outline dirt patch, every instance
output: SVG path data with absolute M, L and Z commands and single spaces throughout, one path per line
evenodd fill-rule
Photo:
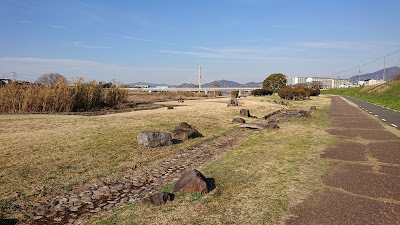
M 381 166 L 379 171 L 382 173 L 388 174 L 393 176 L 397 176 L 400 177 L 400 167 L 398 166 L 393 166 L 383 165 Z
M 367 146 L 362 144 L 353 142 L 345 141 L 341 141 L 337 142 L 333 145 L 327 148 L 323 154 L 322 153 L 321 158 L 329 158 L 342 160 L 351 161 L 366 161 L 367 159 L 366 154 L 366 150 Z
M 397 164 L 400 164 L 400 141 L 396 141 L 394 142 L 376 143 L 372 143 L 368 144 L 368 148 L 369 147 L 373 157 L 378 159 L 381 162 Z
M 398 204 L 384 202 L 355 196 L 331 190 L 321 190 L 309 197 L 301 204 L 290 210 L 297 215 L 286 221 L 286 224 L 316 224 L 378 224 L 400 224 L 400 205 Z
M 339 163 L 333 167 L 329 173 L 323 179 L 325 184 L 334 187 L 340 188 L 355 194 L 377 198 L 381 198 L 394 199 L 400 201 L 400 192 L 397 190 L 400 190 L 400 180 L 396 177 L 388 175 L 382 174 L 373 173 L 368 171 L 360 171 L 359 168 L 354 169 L 350 167 L 345 163 Z
M 355 121 L 357 122 L 351 121 L 343 122 L 335 121 L 332 123 L 332 127 L 342 128 L 346 128 L 350 129 L 352 128 L 365 129 L 384 129 L 384 127 L 380 124 L 376 122 L 372 121 L 370 122 L 366 122 L 363 120 L 359 120 L 361 121 Z
M 347 130 L 341 129 L 329 129 L 326 131 L 330 134 L 335 135 L 342 136 L 345 138 L 349 138 L 360 137 L 364 139 L 379 140 L 397 140 L 400 138 L 391 132 L 384 130 L 372 130 L 352 129 L 345 129 Z

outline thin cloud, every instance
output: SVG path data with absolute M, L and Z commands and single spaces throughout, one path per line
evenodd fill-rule
M 341 49 L 360 50 L 368 50 L 376 48 L 386 44 L 387 43 L 377 42 L 364 42 L 356 41 L 358 42 L 352 41 L 319 41 L 315 42 L 300 42 L 296 43 L 296 46 L 304 47 L 309 48 L 331 49 Z
M 140 41 L 149 42 L 161 44 L 172 45 L 177 45 L 174 43 L 167 42 L 163 42 L 147 39 L 146 39 L 135 37 L 123 35 L 119 37 L 121 37 L 127 39 L 135 40 Z
M 109 49 L 113 47 L 106 46 L 92 45 L 88 45 L 81 41 L 75 41 L 73 42 L 74 46 L 78 47 L 89 48 L 105 49 Z
M 18 23 L 28 24 L 32 24 L 32 22 L 27 20 L 22 20 L 17 22 L 20 22 Z
M 141 67 L 123 66 L 115 64 L 104 63 L 100 62 L 86 60 L 64 59 L 39 58 L 28 57 L 0 57 L 0 63 L 8 63 L 27 64 L 31 64 L 29 65 L 35 64 L 52 65 L 65 67 L 74 66 L 72 67 L 86 68 L 90 67 L 92 68 L 96 68 L 114 70 L 155 70 L 159 71 L 166 70 L 187 71 L 191 71 L 192 69 L 183 68 L 165 67 Z
M 60 29 L 66 29 L 66 27 L 58 25 L 50 24 L 48 24 L 48 26 L 53 28 Z

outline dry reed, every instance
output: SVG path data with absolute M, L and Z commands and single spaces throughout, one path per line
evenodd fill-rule
M 127 92 L 120 89 L 114 86 L 110 88 L 102 88 L 101 84 L 93 81 L 93 82 L 86 83 L 81 80 L 71 85 L 69 85 L 64 82 L 56 82 L 53 86 L 35 84 L 29 85 L 22 85 L 15 82 L 0 88 L 0 112 L 16 113 L 35 112 L 59 112 L 82 111 L 88 111 L 102 108 L 103 107 L 114 107 L 126 100 Z

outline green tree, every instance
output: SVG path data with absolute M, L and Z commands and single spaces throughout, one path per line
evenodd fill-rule
M 271 89 L 275 92 L 281 89 L 286 86 L 287 81 L 287 77 L 284 75 L 280 73 L 275 73 L 277 74 L 272 74 L 266 78 L 263 82 L 263 89 Z

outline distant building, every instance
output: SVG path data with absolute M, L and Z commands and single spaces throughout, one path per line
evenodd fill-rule
M 0 79 L 0 87 L 3 86 L 8 85 L 12 83 L 12 80 L 10 79 Z
M 134 88 L 148 88 L 151 86 L 147 85 L 134 85 Z
M 166 86 L 157 86 L 154 88 L 159 89 L 167 89 L 170 87 Z
M 311 86 L 311 84 L 316 83 L 320 84 L 322 87 L 322 89 L 327 89 L 340 88 L 340 86 L 347 85 L 351 85 L 349 79 L 335 79 L 331 78 L 311 77 L 295 77 L 293 78 L 292 79 L 292 85 L 301 84 L 306 84 L 309 86 Z

